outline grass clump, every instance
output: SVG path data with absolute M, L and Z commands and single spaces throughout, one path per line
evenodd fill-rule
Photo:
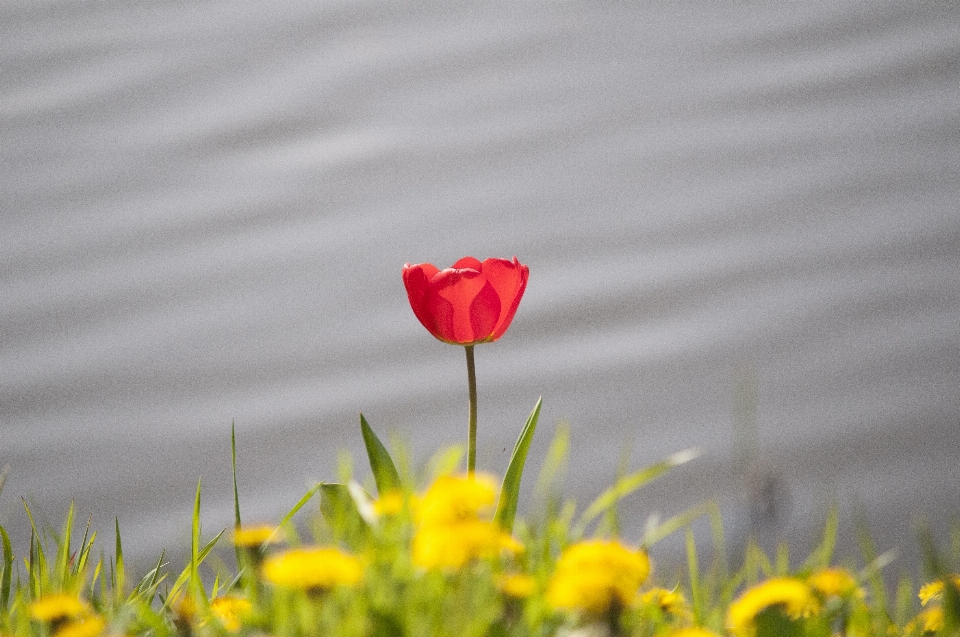
M 717 507 L 709 504 L 647 528 L 634 543 L 617 535 L 616 508 L 622 498 L 696 454 L 683 453 L 625 475 L 581 511 L 554 488 L 569 443 L 563 430 L 555 437 L 536 487 L 539 505 L 529 517 L 517 516 L 516 505 L 526 452 L 539 410 L 538 404 L 518 442 L 516 456 L 500 486 L 490 474 L 458 472 L 458 450 L 445 450 L 420 481 L 399 468 L 365 419 L 361 424 L 376 487 L 372 493 L 352 479 L 314 485 L 277 524 L 243 525 L 237 496 L 235 525 L 202 543 L 200 527 L 200 485 L 195 497 L 190 560 L 175 578 L 162 557 L 141 579 L 128 583 L 118 523 L 113 556 L 93 552 L 97 534 L 87 528 L 78 544 L 73 536 L 74 514 L 72 507 L 59 534 L 33 528 L 29 554 L 15 560 L 6 531 L 0 526 L 3 554 L 0 576 L 0 635 L 5 637 L 194 636 L 493 637 L 791 637 L 956 635 L 960 626 L 960 576 L 948 571 L 930 541 L 925 546 L 932 578 L 916 591 L 907 579 L 889 601 L 877 574 L 884 560 L 871 558 L 859 568 L 831 563 L 838 516 L 829 515 L 820 544 L 800 566 L 791 569 L 786 546 L 771 560 L 755 543 L 749 546 L 736 570 L 727 565 Z M 662 579 L 647 551 L 667 534 L 686 531 L 687 574 L 673 580 Z M 705 514 L 714 526 L 713 562 L 703 568 L 690 523 Z M 210 566 L 208 558 L 216 547 L 230 542 L 236 557 L 236 569 Z M 297 525 L 293 517 L 313 500 L 315 514 Z

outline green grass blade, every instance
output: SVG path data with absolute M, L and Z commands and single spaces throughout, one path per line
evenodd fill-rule
M 360 416 L 361 431 L 378 492 L 381 496 L 388 491 L 394 489 L 400 489 L 402 485 L 397 469 L 389 453 L 361 413 Z
M 198 480 L 198 485 L 195 498 L 191 529 L 191 558 L 189 570 L 189 577 L 190 593 L 195 602 L 205 598 L 202 584 L 199 573 L 199 566 L 201 561 L 200 554 L 200 545 L 201 527 L 200 520 L 201 488 L 202 480 Z
M 115 548 L 116 570 L 116 580 L 114 584 L 114 591 L 117 601 L 122 600 L 125 583 L 125 571 L 121 535 L 118 518 L 115 517 Z
M 73 521 L 75 512 L 75 506 L 73 501 L 71 501 L 63 528 L 62 537 L 58 547 L 56 576 L 61 586 L 69 581 L 72 532 Z
M 839 525 L 839 510 L 836 504 L 831 506 L 824 524 L 823 536 L 821 542 L 811 553 L 800 569 L 801 572 L 811 572 L 818 569 L 825 568 L 831 563 L 836 544 Z
M 644 547 L 649 547 L 679 530 L 690 525 L 697 519 L 712 512 L 717 507 L 713 501 L 701 504 L 676 515 L 663 522 L 659 522 L 649 525 L 645 531 L 642 543 Z
M 39 595 L 41 591 L 46 588 L 46 556 L 43 549 L 43 545 L 41 536 L 37 528 L 31 511 L 25 498 L 22 498 L 23 505 L 30 523 L 31 527 L 30 558 L 28 564 L 28 572 L 31 589 L 34 595 Z
M 0 613 L 6 613 L 8 609 L 11 586 L 13 559 L 13 554 L 9 537 L 4 527 L 0 524 L 0 539 L 2 539 L 3 557 L 3 566 L 2 577 L 0 577 Z
M 277 529 L 285 527 L 292 518 L 316 493 L 321 490 L 323 483 L 317 483 L 310 488 L 284 517 L 281 521 Z
M 699 559 L 694 535 L 692 527 L 688 526 L 686 532 L 685 543 L 688 565 L 688 573 L 692 607 L 695 622 L 698 624 L 702 623 L 704 609 L 703 608 L 703 593 L 700 582 Z
M 495 518 L 500 527 L 510 533 L 513 529 L 519 498 L 519 491 L 525 464 L 529 449 L 537 424 L 542 404 L 541 396 L 530 414 L 517 440 L 506 472 L 501 487 L 496 511 Z
M 320 505 L 321 513 L 338 539 L 343 538 L 358 539 L 365 536 L 368 526 L 360 512 L 348 486 L 340 483 L 322 483 L 320 487 Z
M 231 421 L 231 455 L 233 479 L 234 511 L 234 528 L 238 529 L 242 526 L 239 500 L 237 476 L 237 462 L 236 443 L 235 422 Z M 238 568 L 242 562 L 241 547 L 235 545 L 235 557 Z
M 625 497 L 663 474 L 673 467 L 683 464 L 699 456 L 699 450 L 689 449 L 672 455 L 664 460 L 623 477 L 593 501 L 580 517 L 571 531 L 571 535 L 574 539 L 582 537 L 591 522 Z

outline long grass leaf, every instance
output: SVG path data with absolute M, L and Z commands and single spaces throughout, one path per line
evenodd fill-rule
M 116 570 L 116 580 L 114 586 L 114 593 L 118 601 L 122 599 L 125 586 L 125 574 L 124 561 L 119 520 L 115 516 L 115 548 Z
M 596 498 L 580 517 L 571 531 L 573 539 L 582 537 L 588 525 L 595 519 L 617 503 L 623 498 L 662 475 L 673 467 L 683 464 L 699 456 L 699 450 L 689 449 L 672 455 L 664 460 L 618 479 L 615 484 Z
M 9 603 L 9 598 L 10 594 L 13 562 L 13 554 L 9 537 L 4 527 L 0 524 L 0 539 L 2 539 L 3 559 L 3 566 L 2 577 L 0 577 L 0 612 L 6 613 Z
M 361 412 L 360 417 L 361 431 L 371 468 L 376 484 L 378 492 L 381 496 L 389 490 L 400 489 L 402 485 L 398 471 L 389 453 Z
M 234 528 L 238 529 L 242 526 L 241 518 L 237 477 L 237 462 L 236 441 L 235 422 L 231 421 L 231 456 L 233 480 L 234 510 Z M 238 568 L 242 562 L 241 546 L 234 546 L 236 563 Z
M 73 522 L 75 511 L 75 505 L 71 500 L 58 548 L 56 569 L 55 574 L 61 586 L 65 584 L 70 580 L 70 564 Z
M 515 445 L 507 470 L 502 481 L 495 518 L 500 527 L 508 532 L 512 532 L 519 500 L 519 490 L 530 445 L 535 432 L 542 404 L 542 396 L 537 401 L 522 430 Z
M 282 519 L 277 529 L 283 528 L 302 507 L 321 489 L 324 483 L 316 483 L 303 495 L 294 506 Z
M 648 525 L 643 537 L 642 544 L 646 547 L 650 547 L 677 531 L 689 525 L 699 518 L 713 511 L 716 506 L 715 502 L 711 502 L 703 503 L 676 515 L 663 522 L 658 522 L 654 524 Z

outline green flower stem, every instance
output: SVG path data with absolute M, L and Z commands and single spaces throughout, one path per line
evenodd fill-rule
M 465 345 L 468 377 L 469 404 L 468 455 L 468 473 L 475 473 L 476 463 L 476 445 L 477 423 L 477 402 L 476 375 L 474 357 L 474 345 Z

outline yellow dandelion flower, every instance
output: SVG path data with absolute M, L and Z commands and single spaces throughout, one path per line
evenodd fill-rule
M 233 545 L 244 548 L 257 548 L 267 543 L 279 540 L 282 534 L 279 529 L 269 525 L 256 525 L 242 527 L 235 529 L 233 535 Z
M 78 596 L 61 593 L 42 596 L 30 604 L 30 613 L 32 618 L 38 621 L 47 622 L 75 618 L 87 614 L 91 610 L 89 604 Z
M 496 484 L 492 477 L 484 474 L 474 474 L 469 476 L 443 476 L 437 479 L 417 501 L 415 509 L 415 521 L 421 525 L 439 525 L 456 523 L 476 518 L 491 510 L 496 500 Z
M 863 592 L 858 588 L 855 578 L 848 570 L 836 567 L 820 569 L 807 577 L 807 582 L 816 591 L 825 597 L 835 596 L 840 597 L 845 597 Z
M 234 596 L 222 596 L 211 600 L 210 605 L 211 612 L 229 632 L 238 632 L 241 627 L 241 621 L 250 611 L 252 607 L 250 602 L 245 598 Z
M 508 574 L 501 577 L 498 581 L 499 589 L 509 596 L 516 598 L 525 598 L 529 597 L 535 592 L 536 586 L 536 582 L 534 578 L 525 574 Z
M 932 606 L 922 610 L 915 618 L 908 623 L 905 630 L 907 634 L 913 633 L 917 632 L 918 626 L 924 632 L 935 633 L 943 629 L 944 621 L 944 613 L 942 607 L 938 606 Z
M 937 580 L 921 586 L 918 596 L 922 606 L 926 606 L 931 601 L 938 601 L 942 599 L 944 587 L 944 580 Z M 960 592 L 960 575 L 954 574 L 949 577 L 956 589 Z
M 644 552 L 628 547 L 614 540 L 588 540 L 569 546 L 562 552 L 548 586 L 546 595 L 548 603 L 557 610 L 580 611 L 598 614 L 606 611 L 615 603 L 626 605 L 632 602 L 639 588 L 650 573 L 650 561 Z
M 412 559 L 415 566 L 428 569 L 458 569 L 476 559 L 495 557 L 505 552 L 516 553 L 522 551 L 522 545 L 514 538 L 505 532 L 494 522 L 474 519 L 453 523 L 422 526 L 415 533 L 412 546 Z
M 759 613 L 770 607 L 779 606 L 783 608 L 788 617 L 796 619 L 815 611 L 817 607 L 811 588 L 803 581 L 790 577 L 780 577 L 767 580 L 749 589 L 729 606 L 727 618 L 727 628 L 736 635 L 752 635 L 755 629 L 754 620 Z
M 54 637 L 96 637 L 104 633 L 105 626 L 105 621 L 100 617 L 96 615 L 92 615 L 70 621 L 54 633 Z
M 921 586 L 918 596 L 922 606 L 926 606 L 931 600 L 938 600 L 942 597 L 943 589 L 943 581 L 934 581 Z
M 287 550 L 267 558 L 262 566 L 261 573 L 264 580 L 279 587 L 299 589 L 324 589 L 339 586 L 356 586 L 362 579 L 363 567 L 359 559 L 353 555 L 336 548 L 324 547 L 306 547 Z
M 660 588 L 654 588 L 646 592 L 641 597 L 641 603 L 656 606 L 663 612 L 678 617 L 686 617 L 690 615 L 691 611 L 687 602 L 681 591 L 677 589 L 671 590 Z
M 404 509 L 404 496 L 402 492 L 398 490 L 390 490 L 380 496 L 373 504 L 374 512 L 379 516 L 393 516 L 398 514 Z
M 668 634 L 667 637 L 721 637 L 716 633 L 701 627 L 688 627 L 686 628 L 682 628 L 673 632 Z

